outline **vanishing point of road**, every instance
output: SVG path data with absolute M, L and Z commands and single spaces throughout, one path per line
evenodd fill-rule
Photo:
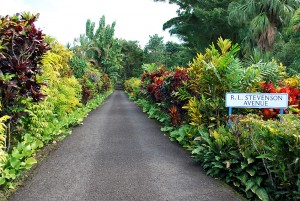
M 38 166 L 33 177 L 11 197 L 10 201 L 131 201 L 230 201 L 244 200 L 226 185 L 206 175 L 199 165 L 191 159 L 189 153 L 184 150 L 177 144 L 170 141 L 160 130 L 160 125 L 146 116 L 134 103 L 129 100 L 123 91 L 116 90 L 101 107 L 91 112 L 82 125 L 74 128 L 73 133 L 60 143 L 57 149 L 51 152 L 47 158 Z

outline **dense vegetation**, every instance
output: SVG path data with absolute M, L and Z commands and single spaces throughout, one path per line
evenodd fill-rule
M 206 47 L 217 40 L 220 36 L 229 39 L 241 45 L 241 51 L 239 57 L 252 57 L 258 49 L 262 53 L 258 59 L 262 59 L 268 57 L 274 57 L 281 60 L 287 68 L 287 72 L 292 74 L 296 73 L 295 70 L 299 73 L 299 65 L 300 63 L 298 54 L 299 48 L 299 12 L 300 0 L 294 0 L 289 1 L 279 0 L 209 0 L 205 1 L 191 0 L 153 0 L 160 1 L 178 5 L 178 16 L 166 21 L 163 27 L 165 29 L 169 29 L 169 32 L 181 38 L 185 45 L 193 51 L 194 55 L 199 52 L 204 52 Z
M 299 161 L 300 151 L 300 129 L 299 125 L 300 115 L 300 76 L 288 76 L 283 65 L 275 61 L 251 63 L 242 61 L 237 57 L 239 49 L 237 44 L 233 45 L 230 40 L 219 38 L 217 45 L 212 44 L 204 54 L 198 54 L 187 68 L 178 67 L 172 70 L 168 70 L 164 67 L 158 68 L 149 65 L 140 78 L 132 78 L 126 81 L 126 90 L 130 98 L 136 101 L 151 118 L 155 118 L 163 124 L 162 131 L 169 132 L 170 139 L 179 143 L 185 148 L 190 151 L 193 156 L 202 166 L 208 174 L 221 179 L 230 184 L 251 200 L 298 200 L 300 196 L 300 165 Z M 284 115 L 279 116 L 279 110 L 271 109 L 235 110 L 235 115 L 228 116 L 225 106 L 225 95 L 227 91 L 234 92 L 255 92 L 278 93 L 289 93 L 289 106 Z
M 150 36 L 147 44 L 142 49 L 137 41 L 128 41 L 114 37 L 116 23 L 107 24 L 103 15 L 97 23 L 87 20 L 84 34 L 75 39 L 73 44 L 64 46 L 35 27 L 38 16 L 27 13 L 1 17 L 0 27 L 0 184 L 2 189 L 15 187 L 15 179 L 37 162 L 35 156 L 38 150 L 65 137 L 70 134 L 70 127 L 80 123 L 90 110 L 98 106 L 111 93 L 115 83 L 124 81 L 126 90 L 130 98 L 140 105 L 151 118 L 155 118 L 163 124 L 162 131 L 168 132 L 171 140 L 176 141 L 189 151 L 209 174 L 230 184 L 250 200 L 300 200 L 300 130 L 299 126 L 300 104 L 300 30 L 300 1 L 266 0 L 210 0 L 206 1 L 186 0 L 155 0 L 179 5 L 177 16 L 165 22 L 163 28 L 181 39 L 183 43 L 166 42 L 157 34 Z M 289 93 L 289 106 L 284 115 L 280 115 L 277 109 L 236 109 L 234 115 L 228 117 L 224 97 L 229 92 L 240 92 Z
M 99 66 L 91 62 L 77 52 L 78 46 L 72 51 L 62 45 L 54 39 L 43 34 L 42 31 L 36 28 L 34 23 L 38 19 L 38 15 L 33 15 L 29 13 L 24 13 L 11 16 L 2 17 L 0 23 L 0 85 L 1 93 L 0 144 L 1 148 L 0 163 L 0 185 L 3 187 L 15 188 L 14 180 L 24 171 L 28 169 L 37 162 L 34 156 L 37 151 L 48 144 L 62 139 L 70 133 L 69 127 L 80 123 L 89 111 L 100 105 L 110 93 L 113 82 L 108 74 L 105 74 Z M 81 53 L 86 56 L 86 50 L 82 50 Z M 108 62 L 107 59 L 103 59 L 102 62 Z M 110 63 L 107 68 L 114 64 Z
M 299 129 L 300 102 L 299 39 L 299 1 L 258 1 L 254 0 L 246 1 L 242 0 L 230 1 L 204 1 L 170 0 L 167 2 L 179 5 L 178 16 L 166 22 L 163 27 L 183 40 L 183 45 L 194 58 L 186 67 L 168 68 L 156 68 L 152 65 L 144 65 L 144 73 L 139 77 L 128 80 L 125 85 L 130 98 L 136 101 L 151 118 L 155 118 L 163 123 L 162 131 L 168 132 L 170 139 L 178 142 L 185 148 L 190 151 L 193 156 L 210 175 L 223 180 L 234 187 L 250 200 L 300 200 L 300 167 L 299 158 L 300 154 L 299 143 L 300 136 Z M 284 115 L 279 116 L 279 110 L 273 109 L 251 109 L 235 110 L 235 115 L 228 116 L 225 106 L 225 92 L 238 92 L 289 93 L 289 106 Z M 218 38 L 221 36 L 231 39 L 231 41 Z M 232 40 L 241 45 L 232 45 Z M 218 39 L 217 45 L 212 44 Z

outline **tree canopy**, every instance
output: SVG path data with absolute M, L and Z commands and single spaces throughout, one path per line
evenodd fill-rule
M 119 71 L 121 67 L 121 46 L 118 40 L 114 37 L 115 27 L 116 23 L 114 22 L 110 25 L 106 25 L 105 16 L 102 16 L 99 21 L 97 29 L 95 31 L 95 23 L 88 19 L 86 23 L 86 33 L 82 35 L 74 41 L 74 47 L 72 48 L 77 54 L 82 56 L 89 60 L 91 63 L 100 69 L 105 73 L 115 73 Z

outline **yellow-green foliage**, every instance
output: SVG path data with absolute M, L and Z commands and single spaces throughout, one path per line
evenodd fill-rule
M 194 97 L 190 99 L 187 106 L 184 106 L 183 108 L 188 110 L 188 114 L 190 119 L 190 124 L 196 127 L 198 127 L 202 126 L 203 122 L 202 121 L 201 106 L 199 100 L 195 97 Z
M 131 78 L 128 80 L 126 80 L 125 85 L 126 91 L 131 95 L 129 96 L 135 97 L 139 92 L 141 84 L 141 79 L 137 78 L 133 78 L 135 77 Z
M 7 152 L 4 151 L 5 147 L 5 143 L 4 143 L 6 139 L 5 137 L 5 133 L 6 125 L 3 123 L 10 117 L 6 115 L 2 117 L 0 117 L 0 173 L 2 172 L 4 163 L 6 161 L 7 157 Z M 0 110 L 1 108 L 1 103 L 0 105 Z
M 226 113 L 224 96 L 227 91 L 236 91 L 240 84 L 240 77 L 236 75 L 241 73 L 241 63 L 235 56 L 235 55 L 239 49 L 237 45 L 231 45 L 231 41 L 219 38 L 218 43 L 218 50 L 213 44 L 211 47 L 206 49 L 206 53 L 204 55 L 200 53 L 193 61 L 188 69 L 189 78 L 188 83 L 188 88 L 190 89 L 191 95 L 195 97 L 189 100 L 188 104 L 185 108 L 188 112 L 190 119 L 190 124 L 197 127 L 202 126 L 212 126 L 220 124 L 220 118 L 223 118 L 225 113 Z
M 275 84 L 286 74 L 284 72 L 285 68 L 274 61 L 263 63 L 249 64 L 249 67 L 243 67 L 241 61 L 235 56 L 239 49 L 238 45 L 232 45 L 230 40 L 219 38 L 216 48 L 213 44 L 206 50 L 205 54 L 198 54 L 188 69 L 189 76 L 188 85 L 191 95 L 196 98 L 190 100 L 186 108 L 190 117 L 190 124 L 197 126 L 211 126 L 220 124 L 221 122 L 225 123 L 226 116 L 225 97 L 226 92 L 257 92 L 261 91 L 261 84 L 265 82 L 271 82 Z
M 288 78 L 284 80 L 283 79 L 284 84 L 291 87 L 291 88 L 295 88 L 300 89 L 300 76 L 295 76 Z
M 220 49 L 220 51 L 213 46 L 212 44 L 211 48 L 207 48 L 204 55 L 201 53 L 197 55 L 188 69 L 188 71 L 190 78 L 190 83 L 189 88 L 197 95 L 205 94 L 211 96 L 218 96 L 223 95 L 224 91 L 228 91 L 230 87 L 228 81 L 234 82 L 230 79 L 236 79 L 236 77 L 228 77 L 225 75 L 229 72 L 228 68 L 237 66 L 239 68 L 240 66 L 238 62 L 234 57 L 236 52 L 239 50 L 237 46 L 232 46 L 230 40 L 224 40 L 220 38 L 218 41 L 218 45 Z
M 48 51 L 43 58 L 42 63 L 43 68 L 44 72 L 41 78 L 47 81 L 48 86 L 43 88 L 47 96 L 46 100 L 54 104 L 54 111 L 58 114 L 67 112 L 67 113 L 71 112 L 74 108 L 80 104 L 81 92 L 81 86 L 74 76 L 70 67 L 68 64 L 69 59 L 72 57 L 73 53 L 60 44 L 56 41 L 51 42 L 51 51 Z
M 55 129 L 55 127 L 59 128 L 58 124 L 64 122 L 64 119 L 68 118 L 68 114 L 82 104 L 80 103 L 81 97 L 81 86 L 77 79 L 73 75 L 72 71 L 68 63 L 69 59 L 72 57 L 73 53 L 63 46 L 54 40 L 50 40 L 51 50 L 44 55 L 42 62 L 43 74 L 38 78 L 43 81 L 46 81 L 47 85 L 42 87 L 43 92 L 46 96 L 44 100 L 38 103 L 32 103 L 28 102 L 27 106 L 30 117 L 27 124 L 27 128 L 29 132 L 39 137 L 47 138 Z

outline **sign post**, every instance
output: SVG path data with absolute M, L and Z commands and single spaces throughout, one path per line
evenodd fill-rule
M 286 93 L 226 93 L 226 105 L 229 109 L 229 115 L 232 115 L 232 108 L 273 108 L 280 109 L 280 114 L 284 114 L 284 109 L 288 108 L 288 94 Z

